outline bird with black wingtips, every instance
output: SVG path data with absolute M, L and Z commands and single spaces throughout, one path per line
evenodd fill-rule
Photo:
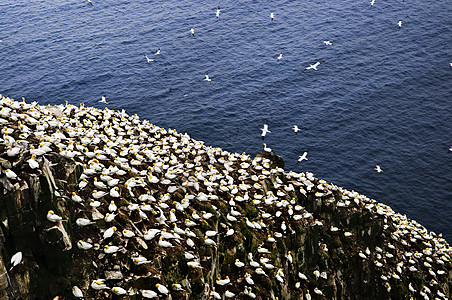
M 264 140 L 267 133 L 271 133 L 272 132 L 268 130 L 268 124 L 267 120 L 264 124 L 264 126 L 265 127 L 261 128 L 262 133 L 261 136 L 262 140 Z
M 300 156 L 299 157 L 298 161 L 297 159 L 297 164 L 304 160 L 308 160 L 307 157 L 307 156 L 309 149 L 308 149 Z
M 324 62 L 323 60 L 318 62 L 317 62 L 314 64 L 310 64 L 310 66 L 305 68 L 303 71 L 309 70 L 312 69 L 317 71 L 317 67 L 322 63 Z

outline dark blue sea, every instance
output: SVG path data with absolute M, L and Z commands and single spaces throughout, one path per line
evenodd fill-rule
M 318 0 L 231 1 L 93 0 L 94 6 L 83 0 L 64 1 L 34 0 L 1 0 L 0 8 L 0 94 L 43 104 L 81 103 L 101 108 L 105 107 L 98 101 L 105 93 L 111 109 L 123 109 L 157 125 L 188 133 L 194 138 L 230 151 L 254 154 L 264 148 L 260 129 L 267 120 L 270 131 L 264 142 L 286 161 L 286 171 L 310 171 L 317 177 L 363 194 L 389 205 L 396 211 L 415 219 L 434 232 L 441 233 L 452 243 L 452 153 L 447 152 L 452 143 L 452 39 L 452 6 L 450 0 L 412 0 L 376 1 L 372 8 L 369 0 L 322 1 Z M 297 157 L 309 148 L 308 160 L 296 165 Z M 323 59 L 317 71 L 302 69 Z M 296 136 L 290 129 L 295 123 L 302 129 Z M 145 54 L 157 61 L 147 64 Z M 377 163 L 384 172 L 379 174 L 374 169 Z M 215 13 L 219 5 L 222 12 L 217 20 Z M 202 81 L 207 72 L 212 82 Z M 397 23 L 400 19 L 404 23 L 399 30 Z M 162 55 L 153 55 L 160 47 Z M 284 59 L 276 61 L 281 52 Z M 326 39 L 334 45 L 324 45 Z M 195 37 L 189 32 L 195 28 Z

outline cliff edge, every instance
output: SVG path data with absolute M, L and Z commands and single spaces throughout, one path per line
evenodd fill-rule
M 443 238 L 375 200 L 315 178 L 311 173 L 285 172 L 282 159 L 273 154 L 260 153 L 254 158 L 247 154 L 232 153 L 206 145 L 172 129 L 164 129 L 121 111 L 69 105 L 45 106 L 0 96 L 0 274 L 0 299 L 74 299 L 84 297 L 88 299 L 408 299 L 446 299 L 450 297 L 452 278 L 451 248 Z M 21 255 L 20 261 L 10 259 L 19 251 Z

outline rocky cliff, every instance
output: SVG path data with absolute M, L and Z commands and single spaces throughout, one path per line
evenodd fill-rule
M 81 296 L 90 299 L 226 299 L 410 299 L 445 299 L 450 297 L 452 277 L 451 248 L 441 236 L 429 231 L 418 223 L 367 197 L 315 178 L 311 173 L 285 172 L 283 161 L 272 153 L 260 153 L 253 158 L 246 154 L 231 153 L 204 144 L 174 130 L 161 128 L 124 112 L 70 105 L 44 106 L 1 97 L 0 124 L 1 128 L 0 143 L 0 299 L 74 299 Z M 9 261 L 17 251 L 23 253 L 20 263 Z

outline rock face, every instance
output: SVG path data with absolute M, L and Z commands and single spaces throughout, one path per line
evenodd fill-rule
M 49 108 L 1 97 L 0 180 L 0 299 L 74 299 L 78 291 L 88 299 L 137 299 L 148 298 L 171 299 L 277 299 L 398 299 L 449 298 L 452 279 L 451 249 L 444 239 L 388 207 L 353 191 L 349 191 L 313 177 L 310 173 L 285 172 L 282 159 L 273 154 L 259 153 L 253 160 L 249 155 L 232 153 L 205 145 L 171 129 L 163 129 L 122 112 L 64 105 Z M 10 258 L 18 251 L 23 252 L 23 260 L 11 269 Z

